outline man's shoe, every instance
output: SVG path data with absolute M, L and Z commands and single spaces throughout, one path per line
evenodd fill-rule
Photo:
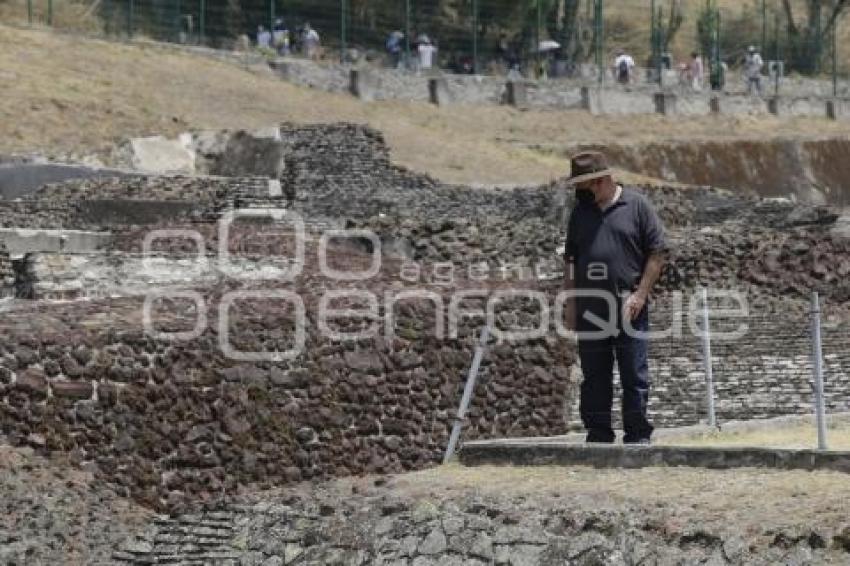
M 586 437 L 586 443 L 596 443 L 613 444 L 615 440 L 615 435 L 612 433 L 606 433 L 606 432 L 591 430 L 593 431 L 589 431 Z

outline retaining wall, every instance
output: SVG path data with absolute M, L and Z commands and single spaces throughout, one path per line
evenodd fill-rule
M 850 203 L 850 162 L 843 157 L 850 148 L 850 138 L 833 138 L 819 140 L 803 141 L 790 139 L 767 141 L 679 142 L 647 143 L 623 145 L 614 143 L 602 145 L 589 144 L 568 148 L 562 153 L 566 157 L 582 149 L 596 149 L 604 151 L 617 167 L 670 181 L 689 184 L 708 185 L 739 191 L 744 187 L 764 197 L 784 197 L 807 203 L 827 203 L 841 207 Z
M 0 243 L 0 299 L 13 297 L 15 293 L 15 274 L 10 254 L 1 240 Z
M 0 163 L 0 200 L 4 199 L 8 200 L 25 197 L 46 184 L 64 181 L 72 179 L 81 179 L 99 177 L 114 177 L 126 175 L 127 173 L 115 170 L 101 169 L 69 164 L 45 163 L 15 162 L 4 164 Z
M 303 354 L 289 362 L 240 362 L 222 355 L 216 335 L 218 316 L 213 311 L 208 328 L 196 339 L 178 343 L 145 335 L 137 301 L 108 301 L 109 317 L 102 317 L 107 303 L 94 302 L 52 307 L 49 320 L 36 312 L 7 312 L 0 323 L 0 431 L 13 443 L 66 452 L 74 462 L 96 470 L 97 476 L 116 482 L 138 499 L 161 507 L 193 499 L 215 498 L 247 482 L 273 483 L 365 472 L 393 472 L 424 467 L 441 459 L 481 321 L 463 318 L 457 339 L 436 339 L 433 329 L 437 311 L 429 301 L 405 301 L 396 307 L 397 334 L 394 339 L 373 338 L 335 343 L 318 335 L 312 291 L 321 284 L 314 279 L 299 287 L 307 304 L 308 330 Z M 467 423 L 467 438 L 566 433 L 564 407 L 572 355 L 564 342 L 546 339 L 510 348 L 494 349 L 485 363 Z M 229 340 L 235 349 L 254 351 L 291 347 L 292 310 L 274 301 L 253 301 L 231 310 Z M 169 308 L 154 309 L 155 328 L 169 333 L 192 325 L 197 313 L 178 301 Z M 211 304 L 218 302 L 214 296 L 204 295 Z
M 814 410 L 814 380 L 812 370 L 810 320 L 806 314 L 792 311 L 767 313 L 754 309 L 749 316 L 736 321 L 715 321 L 715 333 L 722 327 L 731 328 L 745 323 L 747 331 L 733 341 L 716 338 L 712 341 L 712 362 L 715 396 L 715 407 L 718 423 L 793 415 L 811 415 Z M 684 323 L 685 335 L 680 338 L 661 338 L 651 342 L 649 364 L 652 383 L 649 404 L 651 419 L 656 426 L 664 427 L 690 425 L 707 421 L 708 415 L 704 359 L 701 339 L 688 331 L 690 313 L 676 313 L 662 300 L 651 308 L 650 315 L 654 328 L 658 331 L 671 328 L 675 314 Z M 829 413 L 850 411 L 850 324 L 845 323 L 825 326 L 823 332 L 825 389 L 825 404 Z M 578 408 L 579 392 L 577 386 L 568 397 L 572 400 L 570 427 L 581 430 Z M 619 377 L 615 374 L 615 421 L 619 423 L 620 394 Z
M 439 337 L 433 330 L 454 292 L 474 288 L 539 290 L 552 306 L 560 282 L 512 275 L 539 260 L 557 260 L 571 197 L 561 183 L 508 190 L 482 190 L 444 185 L 391 164 L 382 136 L 364 127 L 343 125 L 283 128 L 274 138 L 283 150 L 267 153 L 284 159 L 281 196 L 269 196 L 267 179 L 159 178 L 78 181 L 45 187 L 30 201 L 5 205 L 43 207 L 19 210 L 19 218 L 38 212 L 37 221 L 73 224 L 78 205 L 97 195 L 130 206 L 151 197 L 166 205 L 194 203 L 202 221 L 216 220 L 224 210 L 245 206 L 290 206 L 311 222 L 332 221 L 345 226 L 369 228 L 422 270 L 411 282 L 401 276 L 401 261 L 384 256 L 380 275 L 361 283 L 332 282 L 317 273 L 315 239 L 308 239 L 306 271 L 294 282 L 263 283 L 199 274 L 183 281 L 178 289 L 197 293 L 201 300 L 157 299 L 147 335 L 141 297 L 106 297 L 66 304 L 39 302 L 13 306 L 0 319 L 0 431 L 14 443 L 60 451 L 145 501 L 166 507 L 191 497 L 211 498 L 247 482 L 277 483 L 338 474 L 399 471 L 431 465 L 441 457 L 482 319 L 462 316 L 457 337 Z M 699 285 L 747 289 L 760 307 L 759 324 L 746 339 L 714 349 L 720 419 L 764 417 L 810 412 L 808 347 L 805 341 L 807 292 L 818 288 L 829 306 L 844 309 L 850 300 L 850 241 L 830 234 L 837 215 L 825 208 L 761 201 L 751 196 L 701 187 L 646 189 L 668 227 L 673 250 L 658 292 L 691 291 Z M 579 379 L 573 346 L 548 326 L 544 336 L 524 342 L 490 344 L 470 412 L 467 438 L 561 434 L 578 421 L 576 404 Z M 110 247 L 115 253 L 93 256 L 34 255 L 21 281 L 37 291 L 40 277 L 44 289 L 84 288 L 88 281 L 112 281 L 117 292 L 138 293 L 181 278 L 196 242 L 163 243 L 164 263 L 149 272 L 135 255 L 150 228 L 196 228 L 210 251 L 216 249 L 214 222 L 173 221 L 162 212 L 163 224 L 115 229 Z M 702 359 L 695 341 L 685 338 L 652 343 L 651 362 L 656 379 L 651 405 L 656 425 L 695 424 L 703 415 Z M 317 309 L 326 289 L 357 289 L 383 297 L 411 288 L 430 290 L 441 304 L 438 310 L 429 298 L 397 304 L 395 334 L 336 341 L 320 331 Z M 250 360 L 239 352 L 282 352 L 292 348 L 294 309 L 281 301 L 243 301 L 221 311 L 233 291 L 293 291 L 303 300 L 307 325 L 303 349 L 292 359 Z M 849 329 L 840 325 L 826 329 L 829 407 L 847 410 Z M 504 321 L 533 327 L 540 305 L 518 299 L 504 302 Z M 370 243 L 355 241 L 332 250 L 331 265 L 350 267 L 371 254 Z M 343 332 L 355 332 L 386 319 L 386 303 L 376 312 L 338 324 Z M 465 275 L 470 266 L 483 263 L 491 269 L 483 283 Z M 208 317 L 197 333 L 190 335 L 204 306 Z M 663 328 L 666 307 L 653 312 L 658 326 Z M 446 268 L 456 269 L 450 282 L 439 281 Z M 204 158 L 214 167 L 218 153 L 210 150 Z M 480 297 L 468 308 L 482 308 Z M 275 249 L 286 258 L 290 248 Z
M 353 67 L 334 63 L 319 64 L 299 59 L 281 59 L 269 63 L 282 78 L 299 85 L 334 92 L 349 92 L 366 101 L 393 100 L 428 101 L 437 102 L 429 93 L 429 78 L 439 77 L 446 87 L 438 104 L 499 104 L 510 103 L 506 96 L 508 78 L 433 73 L 415 74 L 366 66 Z M 672 87 L 662 90 L 676 101 L 661 113 L 694 116 L 716 113 L 732 115 L 761 115 L 769 113 L 780 115 L 848 119 L 847 112 L 827 113 L 827 105 L 832 99 L 831 90 L 819 84 L 793 81 L 783 88 L 778 98 L 770 94 L 756 98 L 734 88 L 724 93 L 694 92 Z M 641 76 L 640 81 L 626 87 L 609 82 L 601 86 L 583 79 L 557 79 L 542 81 L 521 79 L 527 93 L 522 102 L 522 107 L 548 109 L 585 109 L 594 114 L 650 114 L 660 112 L 654 100 L 659 91 L 657 85 L 645 82 Z M 847 100 L 839 98 L 839 106 L 844 107 Z
M 38 230 L 16 229 L 0 229 L 0 245 L 4 245 L 9 254 L 16 257 L 32 252 L 62 252 L 73 253 L 92 252 L 106 245 L 110 240 L 111 236 L 107 233 L 70 230 Z

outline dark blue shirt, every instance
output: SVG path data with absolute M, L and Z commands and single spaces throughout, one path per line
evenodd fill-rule
M 641 194 L 631 188 L 623 188 L 620 198 L 603 212 L 595 203 L 577 203 L 571 214 L 568 226 L 565 256 L 567 269 L 574 265 L 575 288 L 612 291 L 616 294 L 636 290 L 650 255 L 666 248 L 663 226 L 649 201 Z

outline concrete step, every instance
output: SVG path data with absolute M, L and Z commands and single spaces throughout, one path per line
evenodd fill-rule
M 549 441 L 538 439 L 509 439 L 465 442 L 459 454 L 461 463 L 468 466 L 493 465 L 514 465 L 525 466 L 554 465 L 571 466 L 580 465 L 601 468 L 639 468 L 655 466 L 679 466 L 724 469 L 747 467 L 771 468 L 786 470 L 828 470 L 850 473 L 850 452 L 738 447 L 709 448 L 701 447 L 666 446 L 596 445 L 577 444 L 565 441 Z

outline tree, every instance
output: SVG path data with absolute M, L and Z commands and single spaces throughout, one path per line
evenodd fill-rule
M 717 37 L 716 37 L 720 16 L 718 11 L 714 5 L 708 0 L 700 13 L 697 22 L 697 37 L 700 48 L 703 54 L 715 55 Z
M 671 0 L 670 11 L 668 20 L 666 26 L 662 25 L 663 39 L 662 43 L 663 51 L 669 51 L 670 44 L 673 40 L 680 29 L 684 21 L 684 10 L 682 4 L 682 0 Z
M 789 43 L 789 65 L 792 69 L 805 73 L 817 72 L 820 68 L 821 59 L 824 53 L 824 38 L 829 36 L 834 30 L 839 17 L 850 4 L 850 0 L 836 0 L 828 2 L 824 0 L 806 0 L 805 7 L 805 18 L 797 17 L 794 12 L 791 0 L 783 0 L 782 5 L 786 18 Z M 824 13 L 828 14 L 824 22 Z

